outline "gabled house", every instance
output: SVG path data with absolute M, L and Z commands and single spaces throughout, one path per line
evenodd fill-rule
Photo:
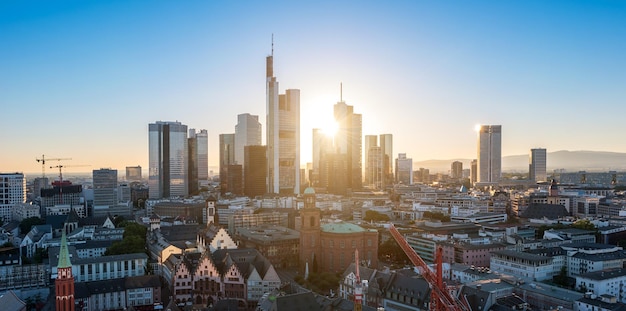
M 53 237 L 51 225 L 37 225 L 33 226 L 26 236 L 21 240 L 20 246 L 22 249 L 22 255 L 29 258 L 33 257 L 38 247 L 39 248 L 43 248 L 45 242 L 49 240 Z

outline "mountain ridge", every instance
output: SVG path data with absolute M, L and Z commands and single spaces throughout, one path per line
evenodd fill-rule
M 566 171 L 579 171 L 583 170 L 590 171 L 626 171 L 626 153 L 607 151 L 577 150 L 573 151 L 567 150 L 560 150 L 547 153 L 547 171 L 551 172 L 556 169 L 563 169 Z M 413 162 L 413 170 L 417 170 L 420 168 L 425 168 L 429 169 L 431 173 L 446 173 L 450 171 L 452 161 L 462 161 L 464 169 L 470 168 L 471 159 L 466 159 L 458 158 L 445 160 L 433 159 Z M 502 157 L 502 172 L 527 172 L 529 163 L 529 154 L 524 155 L 511 155 Z

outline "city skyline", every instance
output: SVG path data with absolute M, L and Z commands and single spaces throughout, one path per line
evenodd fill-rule
M 137 165 L 149 168 L 147 124 L 157 120 L 182 122 L 192 128 L 207 128 L 209 139 L 209 166 L 218 166 L 218 134 L 233 132 L 239 113 L 258 115 L 265 132 L 264 57 L 271 53 L 270 38 L 274 33 L 275 75 L 281 82 L 279 92 L 292 88 L 301 90 L 300 167 L 312 159 L 311 132 L 333 118 L 333 105 L 341 100 L 339 86 L 343 81 L 343 98 L 363 116 L 363 136 L 390 132 L 394 137 L 394 158 L 401 152 L 414 160 L 476 158 L 475 124 L 502 124 L 505 128 L 501 155 L 526 154 L 533 148 L 626 152 L 626 145 L 618 144 L 623 127 L 606 116 L 626 113 L 624 85 L 626 81 L 625 42 L 617 39 L 626 36 L 626 4 L 615 2 L 550 2 L 531 1 L 522 3 L 397 2 L 392 5 L 370 2 L 362 4 L 325 2 L 310 5 L 282 3 L 264 5 L 251 2 L 228 4 L 189 2 L 182 6 L 171 3 L 134 2 L 34 4 L 14 2 L 0 4 L 0 40 L 8 47 L 0 51 L 0 103 L 3 119 L 0 137 L 4 152 L 0 156 L 0 171 L 37 174 L 42 167 L 34 160 L 42 155 L 73 158 L 71 163 L 91 165 L 89 170 L 108 167 L 123 171 L 126 166 Z M 282 18 L 267 19 L 270 12 Z M 53 179 L 54 173 L 50 168 L 47 175 Z

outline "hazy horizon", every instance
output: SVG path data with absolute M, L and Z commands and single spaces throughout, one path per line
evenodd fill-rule
M 19 2 L 0 2 L 0 113 L 1 171 L 41 172 L 41 164 L 34 160 L 42 156 L 72 158 L 66 165 L 90 165 L 89 170 L 108 167 L 123 171 L 126 166 L 141 165 L 148 172 L 148 124 L 160 120 L 177 120 L 192 128 L 209 130 L 209 166 L 217 166 L 218 134 L 233 133 L 238 113 L 258 115 L 265 135 L 265 58 L 271 51 L 271 38 L 274 34 L 274 67 L 281 94 L 287 88 L 301 89 L 301 165 L 311 161 L 311 128 L 322 127 L 332 118 L 332 106 L 339 101 L 339 84 L 343 82 L 343 100 L 363 117 L 363 135 L 391 133 L 394 138 L 393 154 L 405 153 L 416 162 L 429 159 L 476 158 L 476 124 L 502 124 L 502 154 L 509 155 L 527 154 L 531 148 L 544 147 L 550 152 L 560 150 L 591 150 L 626 153 L 626 144 L 619 144 L 624 127 L 617 117 L 626 113 L 626 61 L 626 41 L 626 3 L 613 1 L 436 2 L 424 1 L 400 1 L 389 3 L 366 1 L 300 3 L 288 2 L 187 2 L 111 1 Z M 46 169 L 48 176 L 55 175 L 53 169 Z

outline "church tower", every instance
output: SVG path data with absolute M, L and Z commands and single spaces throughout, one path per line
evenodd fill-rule
M 316 256 L 321 256 L 320 225 L 321 212 L 315 205 L 315 192 L 313 188 L 307 188 L 304 192 L 304 207 L 300 212 L 301 223 L 300 238 L 300 265 L 303 270 L 308 262 L 309 268 L 312 272 L 319 272 L 317 270 L 322 258 L 316 258 Z
M 70 259 L 65 231 L 63 231 L 61 240 L 57 270 L 57 277 L 55 281 L 56 297 L 56 311 L 75 311 L 74 283 L 74 279 L 72 273 L 72 265 Z

